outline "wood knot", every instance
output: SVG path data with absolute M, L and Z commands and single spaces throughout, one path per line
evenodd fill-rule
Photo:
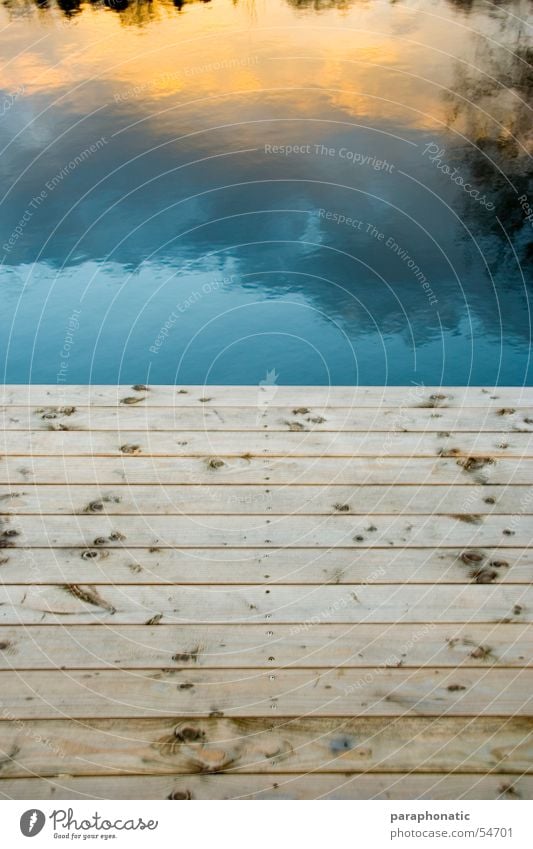
M 464 471 L 471 472 L 482 469 L 487 465 L 491 465 L 495 463 L 494 459 L 490 457 L 468 457 L 457 460 L 457 464 L 463 467 Z
M 466 565 L 470 565 L 482 562 L 485 556 L 480 553 L 475 551 L 464 551 L 461 555 L 461 559 Z
M 473 514 L 461 513 L 459 514 L 452 514 L 451 517 L 457 521 L 460 521 L 464 523 L 473 524 L 477 525 L 482 524 L 483 520 L 483 515 L 479 514 Z
M 202 730 L 189 725 L 175 728 L 174 735 L 177 741 L 184 743 L 189 743 L 203 741 L 205 738 L 205 732 Z
M 190 790 L 179 791 L 177 790 L 171 793 L 167 798 L 170 800 L 191 800 L 194 798 Z
M 210 773 L 217 772 L 231 765 L 234 760 L 234 754 L 221 749 L 202 747 L 190 751 L 190 758 L 203 772 Z
M 475 583 L 482 584 L 487 584 L 492 582 L 498 577 L 498 573 L 494 570 L 485 568 L 471 572 L 471 577 Z
M 126 539 L 125 535 L 118 531 L 114 531 L 109 537 L 109 541 L 122 541 Z
M 478 646 L 470 652 L 470 657 L 474 659 L 478 659 L 483 660 L 487 659 L 490 655 L 492 650 L 490 648 L 483 646 Z
M 452 457 L 461 455 L 462 453 L 461 449 L 456 447 L 450 448 L 442 448 L 437 451 L 438 455 L 445 458 L 448 457 Z
M 146 625 L 153 626 L 159 624 L 159 623 L 163 617 L 163 613 L 158 613 L 145 622 Z
M 186 652 L 177 653 L 173 655 L 172 660 L 178 663 L 187 663 L 191 662 L 196 663 L 198 662 L 198 656 L 200 649 L 198 647 L 193 650 Z
M 498 793 L 501 795 L 516 799 L 521 798 L 520 794 L 516 789 L 514 785 L 505 783 L 498 786 Z
M 20 532 L 13 529 L 11 529 L 3 532 L 0 538 L 0 548 L 9 548 L 15 546 L 14 539 L 20 535 Z

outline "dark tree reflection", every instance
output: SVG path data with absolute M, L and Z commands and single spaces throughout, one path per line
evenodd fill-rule
M 531 110 L 533 87 L 533 51 L 527 42 L 524 22 L 517 16 L 504 19 L 498 44 L 479 35 L 475 36 L 475 63 L 456 62 L 452 91 L 445 95 L 448 127 L 469 140 L 460 151 L 460 157 L 469 169 L 474 180 L 490 197 L 496 208 L 493 215 L 488 216 L 475 204 L 465 203 L 464 214 L 475 224 L 480 223 L 475 214 L 483 215 L 483 229 L 502 235 L 502 228 L 498 220 L 502 222 L 522 262 L 532 258 L 532 230 L 523 213 L 518 198 L 524 194 L 531 198 L 533 179 L 531 160 L 533 141 Z M 506 253 L 512 250 L 508 244 Z
M 164 9 L 182 11 L 186 6 L 197 3 L 209 3 L 213 0 L 154 0 L 100 0 L 1 0 L 2 4 L 11 17 L 19 17 L 27 15 L 36 9 L 41 10 L 47 10 L 58 9 L 67 19 L 71 19 L 85 10 L 101 7 L 119 15 L 124 24 L 142 27 L 159 18 L 160 14 Z
M 126 13 L 130 23 L 137 23 L 140 27 L 158 16 L 157 7 L 172 9 L 182 12 L 188 5 L 213 2 L 213 0 L 1 0 L 4 7 L 14 16 L 28 13 L 35 7 L 40 9 L 58 7 L 66 17 L 70 18 L 85 9 L 101 6 L 121 14 Z M 287 4 L 302 11 L 319 12 L 336 9 L 341 10 L 357 5 L 372 7 L 374 0 L 284 0 Z M 517 5 L 517 0 L 493 0 L 491 6 L 482 0 L 445 0 L 453 10 L 468 15 L 475 10 L 482 10 L 485 15 L 497 17 L 502 8 Z M 253 19 L 256 15 L 256 0 L 233 0 L 234 5 L 245 7 Z M 391 6 L 402 5 L 402 0 L 388 0 Z M 133 15 L 129 14 L 131 9 L 135 10 Z
M 82 8 L 81 0 L 56 0 L 58 8 L 63 12 L 65 16 L 69 18 L 80 13 Z M 40 8 L 41 6 L 40 2 L 39 4 Z

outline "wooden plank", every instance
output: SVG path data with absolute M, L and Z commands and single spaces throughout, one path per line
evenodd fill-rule
M 113 407 L 83 406 L 13 406 L 0 408 L 0 430 L 62 430 L 117 431 L 132 430 L 153 432 L 162 431 L 287 431 L 291 425 L 306 431 L 418 432 L 423 431 L 490 432 L 531 432 L 533 428 L 533 407 L 453 407 L 449 408 L 381 406 L 377 408 L 320 406 L 310 408 L 295 403 L 284 407 L 221 407 L 201 403 L 195 406 L 159 407 L 132 404 Z
M 0 539 L 3 548 L 32 546 L 57 547 L 65 546 L 148 547 L 242 547 L 246 548 L 309 547 L 317 548 L 338 546 L 352 548 L 397 547 L 518 546 L 527 546 L 531 541 L 532 522 L 529 516 L 470 515 L 442 516 L 353 515 L 341 513 L 333 516 L 251 516 L 205 515 L 152 516 L 148 517 L 122 516 L 76 515 L 67 523 L 61 515 L 0 517 Z
M 186 669 L 151 671 L 111 670 L 25 671 L 23 676 L 13 671 L 0 671 L 0 683 L 6 715 L 15 719 L 148 717 L 165 716 L 197 717 L 206 716 L 259 717 L 354 716 L 358 715 L 379 716 L 530 716 L 533 705 L 533 669 L 437 669 L 429 667 L 420 670 L 385 669 L 365 670 L 202 670 Z
M 35 790 L 30 776 L 40 775 L 43 795 L 65 778 L 67 793 L 101 791 L 103 780 L 119 797 L 151 781 L 154 795 L 195 797 L 279 795 L 288 779 L 295 781 L 295 797 L 314 798 L 330 794 L 413 798 L 447 782 L 449 792 L 506 798 L 533 794 L 521 773 L 531 771 L 533 606 L 531 530 L 533 507 L 533 389 L 402 387 L 33 387 L 6 387 L 0 392 L 2 439 L 0 464 L 0 743 L 4 796 Z
M 475 718 L 443 717 L 438 722 L 423 717 L 397 718 L 361 717 L 282 719 L 237 719 L 203 718 L 188 720 L 173 717 L 168 719 L 92 719 L 80 723 L 73 720 L 35 721 L 29 725 L 22 721 L 0 721 L 0 750 L 17 753 L 2 762 L 2 778 L 22 777 L 37 773 L 46 777 L 64 773 L 66 763 L 70 775 L 162 774 L 224 771 L 227 775 L 244 772 L 281 774 L 306 772 L 353 773 L 407 772 L 424 773 L 456 771 L 473 774 L 502 769 L 511 774 L 531 773 L 533 749 L 532 719 L 522 718 Z
M 252 386 L 181 386 L 155 385 L 145 388 L 140 385 L 35 385 L 6 385 L 0 392 L 0 405 L 58 406 L 73 405 L 109 406 L 141 404 L 148 406 L 188 406 L 200 404 L 215 406 L 308 406 L 327 405 L 355 407 L 368 406 L 372 407 L 381 406 L 417 407 L 423 405 L 434 407 L 460 407 L 464 406 L 499 407 L 533 406 L 533 387 L 475 387 L 375 386 L 281 386 L 276 384 Z
M 215 548 L 208 549 L 124 548 L 91 547 L 55 549 L 4 548 L 0 553 L 0 575 L 3 585 L 14 584 L 80 583 L 105 584 L 355 584 L 523 583 L 531 583 L 533 576 L 533 549 L 506 548 L 394 549 L 281 549 L 263 550 Z
M 505 458 L 449 458 L 395 458 L 387 456 L 376 458 L 337 458 L 333 457 L 309 458 L 219 457 L 201 458 L 162 458 L 124 455 L 120 457 L 78 457 L 75 462 L 61 457 L 0 457 L 0 482 L 8 486 L 19 483 L 114 485 L 124 483 L 129 485 L 148 484 L 210 484 L 215 485 L 230 484 L 327 485 L 340 484 L 357 486 L 367 483 L 375 485 L 466 484 L 472 485 L 533 484 L 533 460 Z
M 436 593 L 430 585 L 388 585 L 354 587 L 335 585 L 309 585 L 298 587 L 287 585 L 214 587 L 154 585 L 100 586 L 76 585 L 20 585 L 0 586 L 0 624 L 85 624 L 89 623 L 122 624 L 149 624 L 153 618 L 168 623 L 294 623 L 295 633 L 305 634 L 309 625 L 315 623 L 464 622 L 533 622 L 533 585 L 441 585 Z
M 80 723 L 70 719 L 0 722 L 0 749 L 12 755 L 1 762 L 3 778 L 36 774 L 51 776 L 67 772 L 72 776 L 125 773 L 152 774 L 193 774 L 223 770 L 227 775 L 245 772 L 284 774 L 307 772 L 347 774 L 402 772 L 426 773 L 454 771 L 475 774 L 498 771 L 516 774 L 532 772 L 532 719 L 519 717 L 476 717 L 468 720 L 458 717 L 442 717 L 437 720 L 421 717 L 356 717 L 282 719 L 270 715 L 267 720 L 215 718 L 87 719 Z
M 327 515 L 347 512 L 353 514 L 490 514 L 514 514 L 519 510 L 522 515 L 533 513 L 533 489 L 530 485 L 492 486 L 469 485 L 375 486 L 369 484 L 357 488 L 340 485 L 326 486 L 202 485 L 138 485 L 133 488 L 126 485 L 112 487 L 77 485 L 15 485 L 0 487 L 0 514 L 19 515 L 43 514 L 158 515 L 195 514 L 308 514 Z
M 153 457 L 209 457 L 221 455 L 228 457 L 241 457 L 249 455 L 263 457 L 299 456 L 304 457 L 435 457 L 442 456 L 467 457 L 533 457 L 533 433 L 427 433 L 325 432 L 293 432 L 288 429 L 286 433 L 272 432 L 222 432 L 182 431 L 177 433 L 161 432 L 125 431 L 118 432 L 98 431 L 87 433 L 76 431 L 5 431 L 0 434 L 0 450 L 3 454 L 19 456 L 99 457 L 104 456 L 143 455 Z
M 342 775 L 315 774 L 262 776 L 254 775 L 137 776 L 117 777 L 95 776 L 71 778 L 67 775 L 45 779 L 0 779 L 0 799 L 108 799 L 127 800 L 131 799 L 216 800 L 300 800 L 321 799 L 344 800 L 396 800 L 415 799 L 447 800 L 533 799 L 533 777 L 503 773 L 484 776 L 429 774 L 423 776 L 410 774 L 352 775 L 347 773 Z
M 401 663 L 403 668 L 431 665 L 435 667 L 456 667 L 527 666 L 533 663 L 533 629 L 523 624 L 491 624 L 441 625 L 430 622 L 423 630 L 419 624 L 339 625 L 309 624 L 299 630 L 287 624 L 269 627 L 273 635 L 266 636 L 264 625 L 179 625 L 127 626 L 110 623 L 106 630 L 92 625 L 3 626 L 0 630 L 0 669 L 51 669 L 60 665 L 65 668 L 92 669 L 118 666 L 125 669 L 172 667 L 209 668 L 350 667 L 395 666 Z

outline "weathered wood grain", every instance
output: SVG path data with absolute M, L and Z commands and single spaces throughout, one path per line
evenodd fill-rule
M 205 625 L 165 625 L 164 620 L 157 625 L 118 625 L 110 621 L 105 629 L 91 625 L 4 626 L 0 628 L 0 669 L 55 669 L 59 660 L 64 668 L 90 669 L 117 667 L 125 669 L 174 667 L 195 668 L 288 668 L 401 666 L 407 668 L 430 665 L 436 667 L 533 666 L 533 631 L 528 624 L 426 624 L 364 624 L 351 625 L 309 624 L 299 629 L 289 625 L 243 625 L 235 624 Z
M 307 627 L 313 623 L 468 622 L 531 622 L 533 617 L 533 587 L 529 585 L 440 585 L 437 592 L 429 585 L 362 586 L 318 585 L 293 586 L 287 585 L 213 587 L 153 585 L 100 586 L 78 585 L 20 585 L 0 586 L 0 624 L 57 624 L 62 623 L 149 624 L 154 617 L 167 623 L 294 623 L 295 633 L 305 634 Z
M 489 717 L 477 718 L 443 717 L 438 720 L 419 717 L 307 718 L 278 720 L 274 715 L 267 720 L 206 718 L 188 720 L 170 719 L 65 720 L 24 722 L 0 722 L 0 750 L 15 753 L 2 762 L 2 778 L 23 777 L 34 773 L 52 777 L 64 772 L 67 762 L 70 775 L 165 774 L 190 774 L 222 771 L 228 774 L 241 772 L 285 774 L 306 772 L 349 773 L 411 771 L 422 773 L 455 771 L 473 774 L 496 771 L 520 774 L 532 772 L 533 728 L 531 719 Z
M 88 434 L 80 431 L 4 431 L 0 433 L 0 452 L 7 455 L 32 456 L 120 457 L 124 455 L 142 455 L 154 457 L 185 457 L 222 455 L 226 457 L 240 457 L 247 455 L 262 457 L 436 457 L 443 456 L 468 457 L 533 457 L 533 433 L 472 433 L 426 432 L 420 433 L 338 432 L 294 432 L 287 428 L 287 432 L 220 432 L 186 431 L 172 432 L 116 431 L 92 431 Z
M 143 404 L 147 406 L 188 406 L 200 404 L 215 406 L 292 406 L 308 406 L 327 405 L 355 407 L 370 406 L 418 407 L 422 405 L 433 407 L 460 407 L 464 406 L 495 407 L 533 406 L 533 387 L 475 387 L 375 386 L 291 386 L 269 385 L 247 386 L 171 386 L 155 385 L 148 387 L 140 385 L 35 385 L 5 385 L 0 392 L 0 405 L 26 405 L 30 406 L 65 405 L 114 406 L 118 404 Z
M 244 775 L 132 776 L 110 777 L 103 776 L 73 777 L 66 775 L 43 779 L 34 778 L 0 779 L 0 799 L 111 799 L 232 800 L 307 800 L 311 799 L 364 800 L 378 799 L 389 800 L 421 799 L 444 800 L 531 799 L 533 795 L 533 777 L 502 773 L 485 776 L 435 773 L 422 776 L 408 773 L 354 775 L 346 772 L 340 775 L 317 774 L 265 775 L 248 774 Z
M 511 516 L 463 514 L 447 516 L 391 515 L 386 514 L 354 515 L 341 513 L 331 516 L 233 516 L 229 515 L 123 516 L 78 515 L 66 522 L 62 515 L 0 516 L 0 546 L 5 548 L 42 546 L 49 547 L 95 546 L 118 547 L 249 547 L 265 548 L 290 547 L 341 547 L 356 548 L 394 547 L 528 546 L 531 541 L 532 516 L 518 514 Z
M 199 670 L 195 669 L 129 670 L 67 670 L 25 671 L 23 676 L 13 671 L 0 671 L 0 687 L 4 695 L 3 704 L 9 717 L 26 720 L 56 718 L 126 718 L 168 716 L 180 717 L 225 716 L 235 717 L 392 716 L 530 716 L 533 705 L 533 669 L 443 669 L 427 667 L 419 670 L 387 669 L 381 667 L 374 670 L 337 669 L 317 670 Z
M 137 387 L 7 386 L 0 390 L 0 747 L 0 796 L 19 798 L 275 798 L 531 798 L 533 708 L 533 389 L 393 387 Z
M 103 545 L 85 548 L 4 548 L 0 553 L 0 576 L 3 584 L 89 583 L 94 584 L 299 584 L 368 584 L 509 583 L 513 584 L 530 583 L 533 576 L 533 549 L 465 547 L 433 549 L 429 548 L 323 549 L 291 548 L 270 550 L 214 548 L 207 549 L 137 548 L 108 548 Z
M 338 457 L 302 458 L 221 457 L 191 458 L 179 457 L 165 458 L 124 455 L 120 457 L 77 457 L 74 462 L 71 458 L 35 456 L 15 457 L 0 457 L 0 481 L 4 486 L 19 483 L 114 485 L 123 483 L 131 485 L 144 484 L 206 484 L 210 485 L 231 484 L 327 485 L 342 484 L 347 485 L 452 484 L 484 485 L 533 484 L 533 460 L 506 458 L 396 458 L 388 456 L 376 458 L 344 458 Z
M 278 486 L 154 485 L 129 487 L 123 484 L 114 487 L 75 485 L 62 486 L 54 485 L 13 484 L 0 486 L 0 515 L 46 514 L 155 515 L 196 514 L 309 514 L 328 515 L 347 512 L 353 514 L 489 514 L 514 514 L 519 510 L 522 515 L 533 514 L 533 487 L 528 485 L 492 486 L 469 485 L 375 486 L 369 484 L 358 487 L 342 486 Z
M 115 431 L 134 430 L 151 432 L 164 431 L 287 431 L 292 426 L 308 431 L 417 432 L 422 431 L 485 432 L 531 432 L 533 428 L 533 407 L 419 407 L 350 407 L 316 406 L 312 408 L 295 404 L 291 406 L 239 407 L 216 406 L 199 403 L 195 406 L 157 407 L 140 404 L 123 404 L 115 407 L 79 406 L 7 406 L 0 408 L 0 430 L 56 430 Z

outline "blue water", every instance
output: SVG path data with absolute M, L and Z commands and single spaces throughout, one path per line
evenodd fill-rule
M 254 384 L 266 379 L 283 384 L 530 384 L 532 215 L 531 166 L 531 20 L 528 2 L 333 2 L 138 2 L 67 3 L 34 5 L 12 2 L 2 7 L 1 48 L 5 63 L 0 109 L 1 265 L 0 356 L 6 383 L 211 383 Z

